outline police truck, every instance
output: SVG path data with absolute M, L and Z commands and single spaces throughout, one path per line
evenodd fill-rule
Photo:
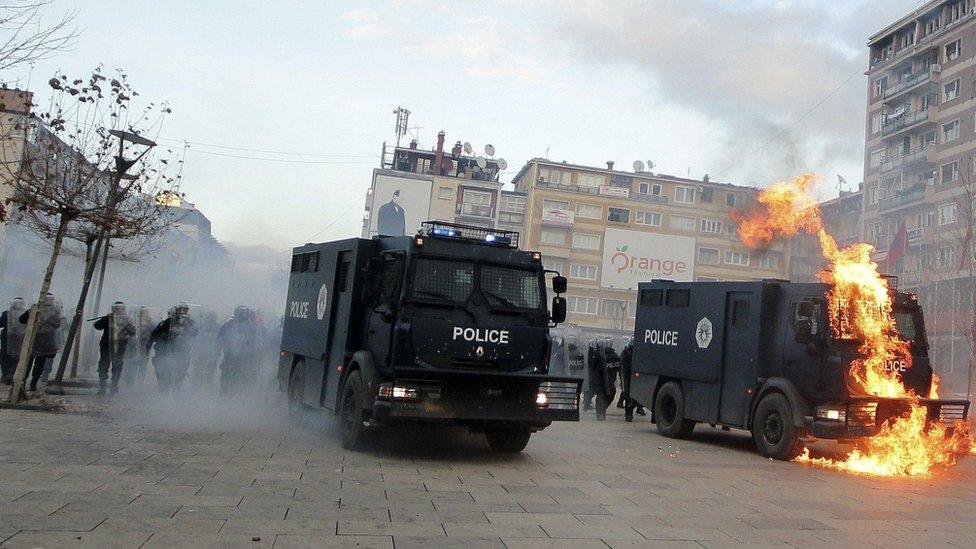
M 787 461 L 800 453 L 802 439 L 853 439 L 875 435 L 885 422 L 908 411 L 909 399 L 883 398 L 862 393 L 851 376 L 851 362 L 858 358 L 860 342 L 835 334 L 829 326 L 827 307 L 828 285 L 771 280 L 740 282 L 680 282 L 658 280 L 639 284 L 635 326 L 631 396 L 652 408 L 652 418 L 661 434 L 678 439 L 689 436 L 697 423 L 750 430 L 761 455 Z M 929 395 L 933 374 L 928 355 L 923 314 L 914 295 L 892 290 L 893 314 L 899 336 L 910 344 L 912 361 L 891 360 L 884 366 L 898 375 L 906 388 L 921 396 Z M 931 421 L 951 422 L 968 416 L 969 401 L 921 399 Z
M 359 238 L 298 246 L 293 251 L 278 373 L 281 388 L 287 392 L 290 409 L 296 414 L 306 407 L 324 408 L 338 417 L 338 431 L 345 448 L 359 448 L 377 427 L 399 423 L 434 422 L 466 426 L 473 431 L 484 432 L 493 451 L 520 453 L 533 433 L 557 421 L 577 421 L 580 384 L 577 378 L 549 376 L 550 328 L 566 319 L 566 278 L 543 268 L 540 252 L 518 250 L 518 232 L 425 221 L 416 236 Z M 547 308 L 547 277 L 555 294 Z

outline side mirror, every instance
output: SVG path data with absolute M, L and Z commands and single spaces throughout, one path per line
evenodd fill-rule
M 565 298 L 558 296 L 552 298 L 551 315 L 551 319 L 554 324 L 565 322 L 567 314 L 567 302 Z
M 812 330 L 812 323 L 808 320 L 799 320 L 794 324 L 795 336 L 795 342 L 803 344 L 807 344 L 811 343 L 813 339 Z
M 568 282 L 566 277 L 557 275 L 552 280 L 552 285 L 554 293 L 559 294 L 567 292 Z

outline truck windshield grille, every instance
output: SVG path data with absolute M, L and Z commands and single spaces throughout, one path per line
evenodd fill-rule
M 446 300 L 455 303 L 464 303 L 472 292 L 474 275 L 474 264 L 466 261 L 453 261 L 421 258 L 416 260 L 413 290 L 415 296 L 427 299 Z
M 913 314 L 911 312 L 901 311 L 894 311 L 894 318 L 897 330 L 901 338 L 906 341 L 916 341 L 917 333 Z
M 528 309 L 539 309 L 541 305 L 540 278 L 538 273 L 526 270 L 485 265 L 482 269 L 481 278 L 481 288 L 486 298 L 495 306 L 510 307 Z

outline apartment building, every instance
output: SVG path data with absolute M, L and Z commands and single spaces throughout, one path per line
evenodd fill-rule
M 465 154 L 460 140 L 449 151 L 444 148 L 445 135 L 443 131 L 438 134 L 437 146 L 430 150 L 421 149 L 415 139 L 406 147 L 395 147 L 388 159 L 385 150 L 380 168 L 374 169 L 372 182 L 366 194 L 362 236 L 368 238 L 378 234 L 391 235 L 414 234 L 424 221 L 433 220 L 494 228 L 497 223 L 502 184 L 498 180 L 500 159 L 487 158 Z
M 839 197 L 819 203 L 825 230 L 835 239 L 839 246 L 844 247 L 863 240 L 863 193 L 860 187 L 857 191 L 848 191 L 840 190 Z M 827 265 L 822 254 L 818 236 L 805 233 L 800 233 L 790 239 L 789 280 L 796 282 L 812 282 L 819 281 L 819 272 Z
M 503 190 L 502 189 L 498 212 L 497 228 L 511 231 L 522 232 L 525 219 L 526 194 L 513 191 Z
M 755 199 L 758 189 L 658 174 L 615 170 L 611 161 L 605 168 L 570 164 L 537 158 L 528 161 L 513 179 L 516 192 L 525 196 L 522 248 L 542 251 L 545 266 L 569 277 L 569 322 L 581 327 L 587 334 L 632 335 L 637 282 L 659 278 L 679 280 L 741 280 L 785 277 L 788 270 L 785 243 L 766 250 L 750 250 L 739 241 L 731 212 L 748 206 Z
M 885 271 L 898 276 L 901 288 L 917 292 L 927 314 L 928 331 L 934 365 L 951 391 L 966 393 L 969 385 L 970 346 L 966 334 L 972 335 L 972 303 L 973 257 L 972 240 L 974 183 L 976 179 L 976 78 L 976 20 L 973 0 L 932 0 L 870 37 L 864 180 L 864 238 L 876 246 L 877 258 Z

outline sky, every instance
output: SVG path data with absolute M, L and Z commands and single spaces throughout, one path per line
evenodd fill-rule
M 510 166 L 501 178 L 507 184 L 529 158 L 542 157 L 598 167 L 613 159 L 618 169 L 629 169 L 634 160 L 653 161 L 656 172 L 760 187 L 810 170 L 824 175 L 823 198 L 836 195 L 836 173 L 854 185 L 862 178 L 868 36 L 922 4 L 918 0 L 786 1 L 712 1 L 702 0 L 623 2 L 588 0 L 560 2 L 386 0 L 374 2 L 133 1 L 57 0 L 43 12 L 46 20 L 72 11 L 82 35 L 71 50 L 0 76 L 5 81 L 46 94 L 46 82 L 56 70 L 82 77 L 96 65 L 123 69 L 144 100 L 167 101 L 173 110 L 162 130 L 160 144 L 179 148 L 189 141 L 181 191 L 212 221 L 214 235 L 223 242 L 285 249 L 311 240 L 322 241 L 359 235 L 367 188 L 384 142 L 394 142 L 394 108 L 409 108 L 411 130 L 425 149 L 434 146 L 438 130 L 445 130 L 447 142 L 470 141 L 477 149 L 490 142 Z

